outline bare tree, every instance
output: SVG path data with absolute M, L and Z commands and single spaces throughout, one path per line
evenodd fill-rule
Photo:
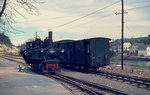
M 2 10 L 0 12 L 0 17 L 1 17 L 5 9 L 7 0 L 4 0 L 4 2 L 2 6 Z
M 23 31 L 15 29 L 16 28 L 12 27 L 12 23 L 16 23 L 13 18 L 16 17 L 17 17 L 18 14 L 23 17 L 25 18 L 25 17 L 22 13 L 18 11 L 18 8 L 21 9 L 25 10 L 28 14 L 34 15 L 38 15 L 39 13 L 38 9 L 35 7 L 38 3 L 39 4 L 44 2 L 39 2 L 42 0 L 0 0 L 3 2 L 2 7 L 0 11 L 0 32 L 7 32 L 14 33 L 14 31 L 17 31 L 17 33 L 22 33 Z

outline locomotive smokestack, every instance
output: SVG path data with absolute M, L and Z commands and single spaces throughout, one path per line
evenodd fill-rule
M 49 31 L 49 35 L 48 38 L 50 43 L 52 43 L 53 42 L 52 37 L 52 31 Z

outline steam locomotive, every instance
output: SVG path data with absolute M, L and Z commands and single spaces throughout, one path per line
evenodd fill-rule
M 21 56 L 22 56 L 26 63 L 27 64 L 28 64 L 33 68 L 38 71 L 40 71 L 46 73 L 51 73 L 60 72 L 59 65 L 59 61 L 57 57 L 58 57 L 57 52 L 58 52 L 56 48 L 54 47 L 52 43 L 53 43 L 52 40 L 52 32 L 49 32 L 49 38 L 46 38 L 43 42 L 41 39 L 37 38 L 33 41 L 26 42 L 25 48 L 22 48 L 20 51 Z

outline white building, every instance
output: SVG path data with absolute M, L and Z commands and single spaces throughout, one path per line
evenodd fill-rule
M 129 50 L 132 44 L 129 42 L 124 42 L 123 46 L 124 44 L 123 48 L 124 52 L 124 55 L 129 55 Z
M 0 55 L 3 55 L 5 53 L 5 49 L 3 44 L 0 44 Z
M 118 54 L 121 54 L 121 42 L 119 41 L 114 41 L 116 42 L 112 42 L 110 45 L 110 50 Z M 123 46 L 124 55 L 129 55 L 129 51 L 132 44 L 129 42 L 125 42 L 124 41 Z
M 0 45 L 0 51 L 3 51 L 3 48 L 1 44 Z
M 16 46 L 12 46 L 12 48 L 9 48 L 8 51 L 9 54 L 18 55 L 19 54 L 19 50 Z
M 110 50 L 116 53 L 121 53 L 121 45 L 119 40 L 117 40 L 110 43 Z
M 133 43 L 131 47 L 130 48 L 129 53 L 130 51 L 130 55 L 135 56 L 147 56 L 147 54 L 146 45 L 143 43 Z
M 147 56 L 147 52 L 146 49 L 142 49 L 138 50 L 138 56 Z
M 129 51 L 129 47 L 130 48 L 132 44 L 129 42 L 125 42 L 124 45 L 124 51 Z
M 148 45 L 146 49 L 147 53 L 147 56 L 150 56 L 150 45 Z

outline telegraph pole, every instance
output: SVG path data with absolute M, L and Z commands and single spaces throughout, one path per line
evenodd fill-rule
M 122 5 L 122 17 L 121 15 L 122 19 L 121 22 L 122 26 L 121 31 L 121 70 L 123 70 L 123 50 L 124 44 L 123 46 L 124 40 L 124 0 L 121 1 Z
M 124 0 L 121 0 L 121 12 L 117 12 L 114 14 L 119 15 L 121 14 L 121 70 L 123 70 L 124 69 L 123 64 L 123 50 L 124 44 L 123 46 L 124 40 L 124 14 L 127 14 L 128 12 L 124 10 Z
M 37 31 L 35 34 L 35 41 L 37 38 Z

